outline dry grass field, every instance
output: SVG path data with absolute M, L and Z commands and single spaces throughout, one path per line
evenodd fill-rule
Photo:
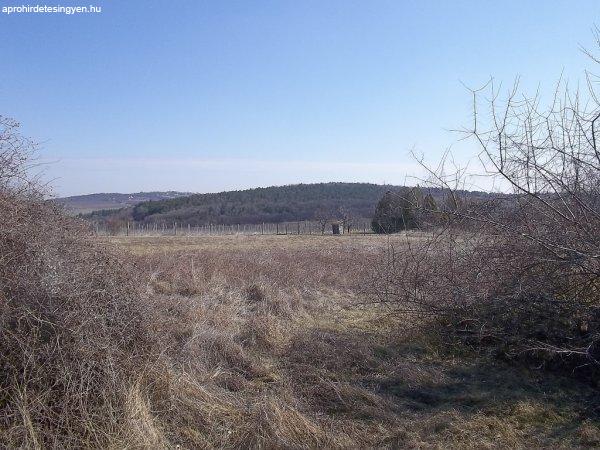
M 254 250 L 258 251 L 277 250 L 286 250 L 290 251 L 322 249 L 330 251 L 340 249 L 354 249 L 363 253 L 384 248 L 389 240 L 394 243 L 402 243 L 406 238 L 406 234 L 387 235 L 389 236 L 369 234 L 340 235 L 336 236 L 330 235 L 269 235 L 235 234 L 233 235 L 193 236 L 113 236 L 105 238 L 99 238 L 127 249 L 136 254 L 163 252 L 169 252 L 181 250 Z M 409 239 L 417 239 L 420 233 L 416 232 L 410 232 Z
M 444 348 L 405 319 L 391 316 L 373 306 L 360 306 L 365 297 L 365 275 L 388 244 L 387 237 L 369 236 L 246 236 L 102 238 L 105 244 L 125 250 L 134 260 L 140 278 L 147 279 L 147 289 L 163 309 L 162 327 L 178 327 L 173 334 L 179 349 L 177 391 L 166 409 L 157 415 L 146 410 L 144 400 L 137 400 L 147 447 L 161 447 L 179 444 L 184 448 L 217 448 L 250 447 L 273 448 L 534 448 L 596 447 L 600 445 L 599 412 L 589 405 L 599 405 L 596 391 L 585 384 L 529 368 L 505 364 L 484 355 Z M 398 246 L 405 245 L 405 235 L 392 238 Z

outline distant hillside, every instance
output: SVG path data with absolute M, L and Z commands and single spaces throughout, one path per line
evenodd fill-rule
M 338 216 L 341 207 L 354 217 L 370 218 L 373 214 L 375 205 L 387 190 L 402 188 L 398 186 L 381 185 L 362 183 L 320 183 L 318 184 L 302 184 L 205 194 L 197 194 L 165 200 L 147 201 L 119 211 L 101 211 L 87 215 L 86 218 L 99 222 L 121 220 L 130 220 L 140 223 L 162 223 L 169 224 L 176 222 L 183 225 L 228 224 L 251 224 L 311 220 L 320 214 L 324 214 L 332 218 Z
M 169 191 L 167 192 L 142 192 L 129 194 L 115 193 L 101 193 L 60 198 L 52 200 L 58 203 L 64 205 L 67 211 L 72 214 L 83 214 L 99 210 L 111 210 L 125 208 L 135 205 L 141 202 L 166 200 L 190 195 L 190 193 Z

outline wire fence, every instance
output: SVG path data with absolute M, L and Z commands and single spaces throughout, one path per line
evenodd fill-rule
M 354 234 L 366 234 L 371 233 L 371 224 L 369 219 L 359 219 L 351 223 L 333 222 L 302 221 L 273 223 L 247 224 L 215 224 L 193 225 L 174 222 L 170 223 L 145 223 L 128 222 L 117 227 L 111 227 L 101 224 L 94 224 L 93 229 L 98 236 L 208 236 L 239 235 L 291 235 Z

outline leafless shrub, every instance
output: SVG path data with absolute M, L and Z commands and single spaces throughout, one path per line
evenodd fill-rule
M 31 195 L 36 191 L 31 188 L 40 187 L 35 184 L 36 180 L 32 176 L 31 169 L 35 166 L 34 161 L 36 146 L 34 142 L 22 136 L 19 132 L 19 123 L 12 119 L 4 116 L 0 116 L 0 188 L 4 190 L 9 189 Z
M 147 339 L 143 323 L 146 312 L 139 287 L 130 275 L 128 266 L 91 241 L 87 229 L 72 219 L 65 217 L 59 209 L 43 201 L 35 183 L 28 179 L 29 162 L 35 147 L 17 133 L 17 123 L 3 118 L 0 123 L 0 317 L 0 425 L 3 431 L 0 435 L 0 445 L 11 447 L 69 447 L 135 444 L 143 441 L 143 433 L 134 436 L 125 425 L 131 419 L 132 383 L 138 383 L 153 348 Z
M 460 170 L 449 171 L 446 164 L 430 170 L 430 183 L 447 190 L 446 196 L 457 206 L 438 213 L 438 228 L 425 241 L 409 242 L 401 252 L 390 246 L 385 262 L 374 275 L 370 288 L 374 299 L 395 311 L 415 316 L 430 325 L 437 332 L 448 331 L 478 345 L 491 345 L 499 354 L 532 358 L 549 366 L 559 365 L 588 374 L 595 372 L 600 360 L 600 254 L 600 150 L 597 143 L 600 108 L 590 79 L 590 90 L 585 102 L 581 93 L 570 91 L 559 83 L 547 111 L 540 106 L 540 96 L 518 98 L 516 85 L 502 102 L 492 82 L 482 89 L 472 91 L 474 124 L 466 133 L 477 141 L 481 148 L 480 158 L 488 176 L 493 177 L 512 192 L 472 201 L 457 194 L 466 173 Z M 489 93 L 487 116 L 478 106 L 484 91 Z

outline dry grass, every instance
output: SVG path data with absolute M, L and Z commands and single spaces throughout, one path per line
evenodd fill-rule
M 246 235 L 242 234 L 218 236 L 122 236 L 98 237 L 100 241 L 114 244 L 135 254 L 151 254 L 170 253 L 178 251 L 201 251 L 205 250 L 222 251 L 236 251 L 243 250 L 264 252 L 270 250 L 279 250 L 292 251 L 309 250 L 325 252 L 331 252 L 339 250 L 355 250 L 362 254 L 379 251 L 386 248 L 388 242 L 397 243 L 403 242 L 407 236 L 406 232 L 387 236 L 372 234 L 361 235 L 360 234 L 331 236 L 311 235 Z M 419 239 L 424 233 L 412 231 L 407 234 L 413 239 Z M 328 243 L 324 248 L 323 242 Z
M 385 237 L 228 236 L 189 238 L 114 238 L 109 243 L 130 251 L 140 278 L 148 280 L 146 289 L 156 311 L 155 327 L 162 340 L 161 371 L 131 389 L 130 400 L 136 431 L 146 436 L 145 447 L 223 448 L 250 447 L 273 448 L 355 448 L 359 447 L 460 448 L 586 447 L 600 445 L 600 430 L 597 412 L 586 405 L 598 404 L 597 391 L 584 384 L 523 368 L 516 368 L 472 354 L 448 354 L 392 319 L 385 321 L 373 309 L 352 307 L 360 296 L 363 264 L 388 245 Z

